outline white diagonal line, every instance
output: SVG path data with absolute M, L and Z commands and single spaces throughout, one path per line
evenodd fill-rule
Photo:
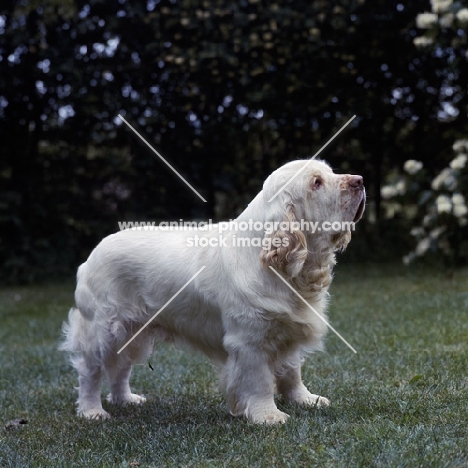
M 292 290 L 296 296 L 300 298 L 304 304 L 312 310 L 330 329 L 349 347 L 353 352 L 357 354 L 357 351 L 345 340 L 341 334 L 334 329 L 322 315 L 317 312 L 315 308 L 306 301 L 288 282 L 271 266 L 268 267 L 285 283 L 288 288 Z
M 268 201 L 268 203 L 270 202 L 294 180 L 303 170 L 305 170 L 309 163 L 314 159 L 321 153 L 323 149 L 327 147 L 344 129 L 347 126 L 355 119 L 356 115 L 354 115 L 347 123 L 342 126 L 340 130 L 331 137 L 326 144 L 321 147 L 307 163 L 282 186 Z
M 166 160 L 158 151 L 151 146 L 148 142 L 133 126 L 129 124 L 121 114 L 117 114 L 123 122 L 142 140 L 160 159 L 179 177 L 199 198 L 203 200 L 203 202 L 207 202 L 186 179 Z
M 150 318 L 144 326 L 122 347 L 116 354 L 120 354 L 153 320 L 159 314 L 179 295 L 207 266 L 204 266 L 195 274 L 171 297 L 158 311 L 154 316 Z

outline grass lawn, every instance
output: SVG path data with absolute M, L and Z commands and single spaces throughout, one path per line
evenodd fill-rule
M 257 426 L 230 416 L 217 389 L 216 373 L 208 361 L 201 356 L 184 353 L 169 346 L 158 346 L 151 359 L 154 372 L 147 365 L 135 368 L 132 381 L 134 390 L 149 397 L 145 406 L 120 409 L 105 405 L 114 417 L 110 421 L 96 422 L 79 419 L 74 414 L 76 376 L 62 353 L 56 350 L 61 325 L 73 300 L 73 283 L 20 288 L 3 288 L 0 292 L 0 467 L 162 467 L 166 466 L 215 467 L 312 467 L 468 467 L 468 270 L 456 271 L 452 278 L 437 270 L 409 269 L 397 266 L 362 266 L 338 265 L 331 293 L 330 319 L 333 325 L 359 352 L 355 356 L 332 332 L 328 336 L 326 351 L 309 357 L 304 367 L 304 381 L 311 391 L 327 397 L 332 401 L 330 408 L 305 410 L 280 404 L 280 408 L 292 415 L 287 424 L 275 427 Z M 3 429 L 5 422 L 22 417 L 29 423 L 16 429 Z

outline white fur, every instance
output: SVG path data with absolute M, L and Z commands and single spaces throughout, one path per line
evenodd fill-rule
M 107 399 L 114 404 L 143 403 L 145 398 L 131 393 L 129 382 L 132 363 L 146 361 L 156 341 L 169 341 L 203 352 L 221 367 L 221 388 L 226 397 L 231 414 L 242 415 L 257 423 L 285 422 L 289 416 L 278 410 L 274 400 L 275 389 L 287 400 L 309 406 L 329 405 L 328 399 L 309 393 L 301 381 L 301 364 L 305 354 L 321 348 L 326 329 L 324 323 L 292 293 L 268 267 L 273 266 L 318 312 L 324 316 L 336 250 L 346 247 L 351 233 L 286 231 L 279 230 L 264 236 L 289 240 L 288 246 L 266 250 L 261 247 L 237 247 L 230 244 L 233 236 L 256 237 L 264 235 L 255 231 L 241 232 L 232 230 L 222 233 L 227 239 L 227 247 L 188 247 L 187 239 L 196 235 L 218 238 L 219 234 L 217 227 L 212 231 L 125 230 L 106 237 L 79 268 L 75 295 L 76 307 L 71 309 L 68 323 L 64 324 L 65 341 L 60 348 L 72 353 L 72 362 L 79 375 L 78 414 L 88 418 L 108 418 L 108 414 L 102 407 L 100 389 L 102 376 L 107 376 L 111 392 Z M 268 200 L 307 162 L 302 160 L 288 163 L 273 173 L 265 182 L 262 190 L 236 220 L 241 221 L 350 221 L 361 216 L 365 195 L 361 177 L 334 174 L 325 162 L 310 160 L 308 167 L 269 204 Z M 119 349 L 203 266 L 207 266 L 136 339 L 118 355 Z

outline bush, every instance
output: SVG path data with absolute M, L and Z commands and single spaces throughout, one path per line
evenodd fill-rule
M 468 209 L 466 200 L 468 196 L 468 140 L 457 140 L 453 146 L 455 156 L 448 166 L 442 169 L 431 182 L 422 162 L 413 160 L 406 161 L 403 174 L 394 174 L 390 176 L 390 183 L 382 188 L 382 195 L 387 218 L 401 215 L 409 221 L 410 233 L 414 240 L 415 248 L 402 258 L 404 263 L 408 264 L 417 258 L 427 256 L 431 254 L 441 255 L 446 264 L 452 266 L 468 262 Z

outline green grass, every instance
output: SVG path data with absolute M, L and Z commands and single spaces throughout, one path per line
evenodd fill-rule
M 0 289 L 0 419 L 1 423 L 23 416 L 28 424 L 16 430 L 0 430 L 0 467 L 159 467 L 163 466 L 212 467 L 278 466 L 305 467 L 463 467 L 468 466 L 468 270 L 457 271 L 451 279 L 439 270 L 407 270 L 402 267 L 338 265 L 332 290 L 330 317 L 333 324 L 359 352 L 356 356 L 333 334 L 328 335 L 326 352 L 309 357 L 304 367 L 304 381 L 311 390 L 331 399 L 331 408 L 305 410 L 292 406 L 279 405 L 292 416 L 287 424 L 276 427 L 256 426 L 230 416 L 218 391 L 215 370 L 202 356 L 188 354 L 167 346 L 158 347 L 152 357 L 153 372 L 146 366 L 136 367 L 132 380 L 134 390 L 148 395 L 146 406 L 120 409 L 105 406 L 114 416 L 110 421 L 94 422 L 78 419 L 74 414 L 76 376 L 63 354 L 56 350 L 61 325 L 73 300 L 73 284 Z

